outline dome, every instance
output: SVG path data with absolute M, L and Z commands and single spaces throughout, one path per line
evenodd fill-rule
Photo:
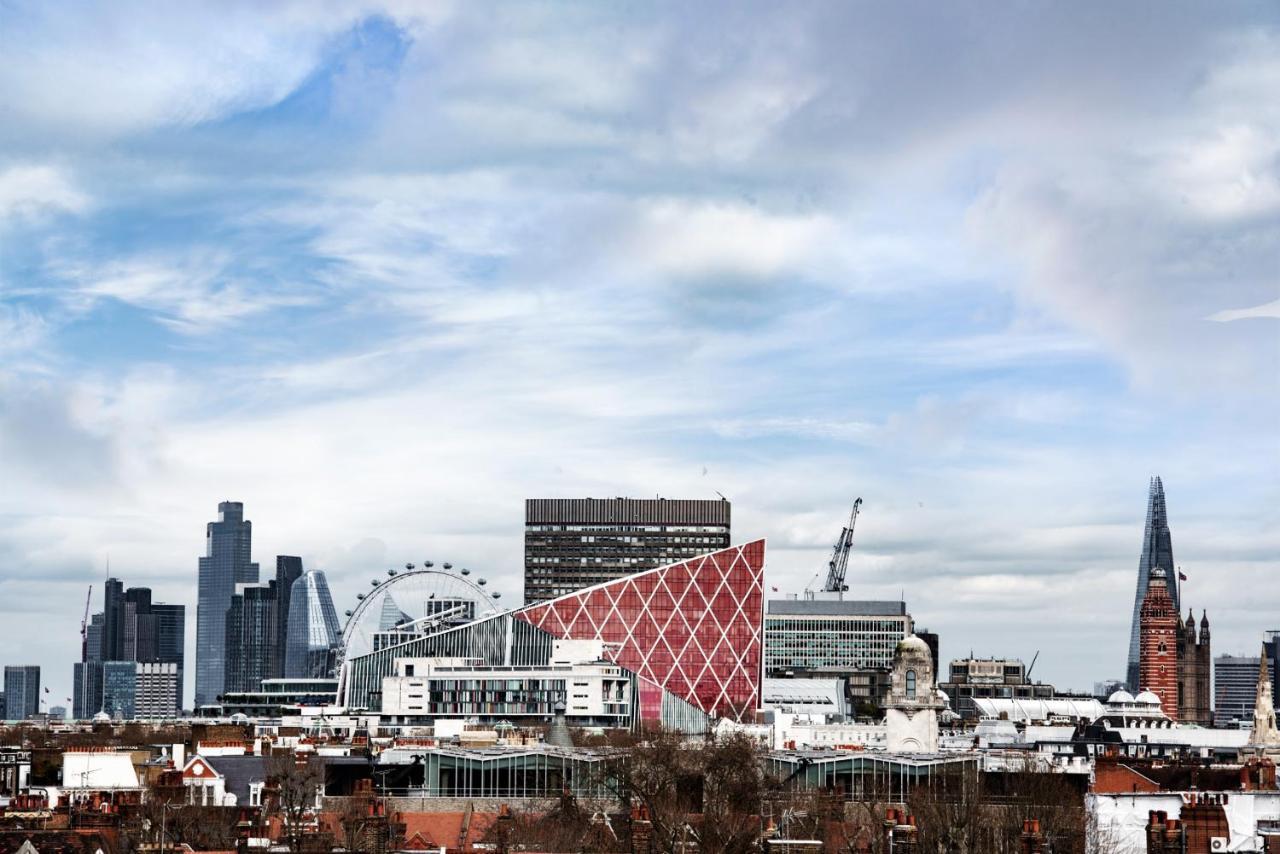
M 94 715 L 92 719 L 95 723 L 110 722 L 112 718 L 104 711 L 100 711 Z
M 1134 698 L 1134 702 L 1142 704 L 1161 706 L 1161 702 L 1158 696 L 1149 690 L 1144 690 Z
M 927 644 L 920 638 L 913 634 L 907 636 L 896 645 L 896 653 L 916 652 L 931 657 L 931 651 Z
M 1125 690 L 1121 689 L 1113 693 L 1108 700 L 1108 704 L 1121 704 L 1134 702 L 1134 697 Z

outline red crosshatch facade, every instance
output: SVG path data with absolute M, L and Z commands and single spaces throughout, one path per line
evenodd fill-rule
M 763 579 L 765 541 L 759 540 L 595 586 L 513 612 L 513 616 L 562 639 L 601 639 L 607 657 L 638 675 L 642 720 L 659 720 L 663 690 L 706 713 L 738 720 L 748 719 L 760 703 L 764 606 Z

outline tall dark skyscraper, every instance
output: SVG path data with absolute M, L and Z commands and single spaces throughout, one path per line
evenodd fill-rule
M 108 578 L 105 583 L 104 596 L 104 625 L 101 651 L 103 660 L 117 660 L 121 658 L 123 646 L 124 590 L 122 582 L 114 578 Z
M 279 604 L 279 588 L 273 580 L 264 586 L 239 585 L 226 613 L 224 686 L 223 693 L 258 691 L 262 680 L 280 675 L 274 669 L 280 658 L 277 647 L 280 636 L 278 628 Z
M 530 499 L 526 501 L 524 602 L 538 602 L 627 575 L 725 548 L 730 545 L 730 504 L 727 500 L 589 499 Z
M 301 556 L 278 555 L 276 559 L 276 572 L 275 579 L 277 595 L 277 614 L 276 621 L 278 636 L 275 648 L 276 660 L 273 664 L 273 677 L 285 676 L 288 620 L 290 613 L 291 592 L 296 581 L 303 576 L 304 571 Z
M 1140 690 L 1140 618 L 1142 603 L 1146 595 L 1152 569 L 1158 567 L 1164 570 L 1175 612 L 1180 612 L 1179 591 L 1177 568 L 1174 563 L 1165 496 L 1161 479 L 1157 476 L 1150 480 L 1148 507 L 1133 610 L 1126 674 L 1126 680 L 1129 690 L 1135 692 Z
M 259 580 L 258 565 L 251 561 L 251 523 L 244 519 L 243 503 L 226 501 L 218 505 L 219 521 L 208 523 L 206 531 L 206 556 L 199 559 L 197 624 L 195 705 L 213 704 L 224 691 L 225 679 L 227 614 L 238 584 L 255 584 Z

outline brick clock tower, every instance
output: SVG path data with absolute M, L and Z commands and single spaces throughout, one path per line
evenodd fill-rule
M 1167 575 L 1164 569 L 1157 566 L 1150 571 L 1148 588 L 1140 609 L 1140 636 L 1139 689 L 1153 692 L 1160 699 L 1163 712 L 1173 720 L 1179 720 L 1179 667 L 1178 650 L 1182 626 L 1179 614 L 1169 592 Z

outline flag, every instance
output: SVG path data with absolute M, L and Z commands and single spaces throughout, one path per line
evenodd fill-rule
M 1179 582 L 1180 581 L 1184 581 L 1188 580 L 1186 575 L 1179 570 L 1178 575 Z
M 778 588 L 776 586 L 772 586 L 771 588 L 772 592 L 778 592 Z
M 45 694 L 49 694 L 50 693 L 50 689 L 46 686 L 44 688 L 44 692 Z

